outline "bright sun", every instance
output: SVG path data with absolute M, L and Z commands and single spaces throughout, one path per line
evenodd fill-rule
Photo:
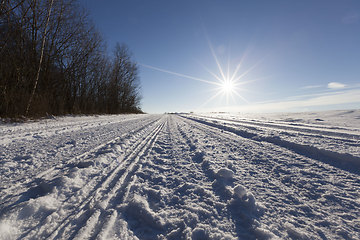
M 241 58 L 241 60 L 236 66 L 235 70 L 233 71 L 230 70 L 230 63 L 228 62 L 227 69 L 223 69 L 217 57 L 210 41 L 208 40 L 209 47 L 212 55 L 216 63 L 218 72 L 217 74 L 208 69 L 204 67 L 214 78 L 213 80 L 208 80 L 184 74 L 163 69 L 145 64 L 140 64 L 147 68 L 159 71 L 177 76 L 186 78 L 202 82 L 216 86 L 215 90 L 215 94 L 208 99 L 203 105 L 203 106 L 207 104 L 214 99 L 220 96 L 226 98 L 226 103 L 229 104 L 229 100 L 236 100 L 235 97 L 239 98 L 248 103 L 248 101 L 238 92 L 247 90 L 239 87 L 255 80 L 248 81 L 244 81 L 244 77 L 251 71 L 256 67 L 257 63 L 248 69 L 240 73 L 239 72 L 243 62 L 245 55 Z
M 222 82 L 221 87 L 222 91 L 226 93 L 230 93 L 234 91 L 235 89 L 235 84 L 233 82 L 229 80 L 224 80 L 226 81 Z

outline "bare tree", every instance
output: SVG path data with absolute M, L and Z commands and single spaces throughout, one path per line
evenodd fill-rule
M 116 104 L 116 106 L 112 106 L 111 110 L 117 112 L 133 112 L 139 110 L 140 96 L 139 91 L 140 87 L 138 77 L 138 68 L 135 62 L 132 61 L 130 53 L 128 47 L 124 44 L 120 45 L 118 42 L 115 47 L 114 53 L 114 57 L 111 76 L 109 87 L 110 87 L 110 98 L 109 100 L 112 105 Z
M 45 44 L 47 32 L 47 29 L 51 13 L 52 10 L 53 0 L 51 0 L 48 12 L 46 23 L 44 30 L 42 41 L 41 52 L 39 62 L 39 64 L 35 80 L 34 86 L 31 93 L 30 98 L 28 102 L 25 114 L 27 117 L 29 110 L 30 106 L 32 101 L 38 84 L 41 68 L 42 63 L 43 59 Z M 36 4 L 36 0 L 34 2 L 34 4 Z M 35 19 L 35 15 L 34 13 L 34 17 Z
M 132 59 L 130 52 L 126 46 L 117 44 L 114 51 L 114 56 L 112 60 L 106 53 L 105 45 L 101 37 L 89 20 L 87 13 L 79 7 L 77 0 L 2 0 L 0 7 L 0 50 L 1 54 L 0 63 L 0 116 L 16 117 L 24 114 L 28 116 L 39 116 L 47 114 L 84 113 L 107 113 L 140 112 L 140 84 L 138 76 L 138 67 Z

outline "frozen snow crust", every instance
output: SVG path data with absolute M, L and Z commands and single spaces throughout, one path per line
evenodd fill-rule
M 0 125 L 0 239 L 360 239 L 360 182 L 358 161 L 360 156 L 359 127 L 360 111 L 347 112 L 334 112 L 272 116 L 266 119 L 239 115 L 214 114 L 210 115 L 129 115 L 89 117 L 67 117 L 29 123 Z

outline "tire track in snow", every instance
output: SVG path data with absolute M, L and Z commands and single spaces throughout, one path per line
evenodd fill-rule
M 1 154 L 10 153 L 5 155 L 4 156 L 4 161 L 0 162 L 0 166 L 8 162 L 20 162 L 25 171 L 19 175 L 18 179 L 13 179 L 13 175 L 10 183 L 5 168 L 0 168 L 0 173 L 2 172 L 0 179 L 4 182 L 0 188 L 5 192 L 9 189 L 13 192 L 13 182 L 20 183 L 26 183 L 29 179 L 33 179 L 42 175 L 41 172 L 47 173 L 46 171 L 50 168 L 56 167 L 60 164 L 66 164 L 69 159 L 75 158 L 85 152 L 88 152 L 100 145 L 102 145 L 104 141 L 110 141 L 119 135 L 135 129 L 140 125 L 142 126 L 150 123 L 156 121 L 157 116 L 146 117 L 140 117 L 137 119 L 123 121 L 119 123 L 111 123 L 85 130 L 77 129 L 76 131 L 65 134 L 61 134 L 35 140 L 34 141 L 16 142 L 6 146 L 0 146 L 0 158 L 2 158 Z
M 210 171 L 204 171 L 201 163 L 194 159 L 197 155 L 198 148 L 196 135 L 192 135 L 193 126 L 174 116 L 167 116 L 167 127 L 161 135 L 155 145 L 154 152 L 144 166 L 143 170 L 139 176 L 140 180 L 131 195 L 139 196 L 148 203 L 150 209 L 145 211 L 149 211 L 154 218 L 149 222 L 127 216 L 130 228 L 139 239 L 188 239 L 200 237 L 216 238 L 220 239 L 224 238 L 233 239 L 236 237 L 245 236 L 252 238 L 261 234 L 259 229 L 255 232 L 250 233 L 250 230 L 238 227 L 238 231 L 234 226 L 234 222 L 239 219 L 241 215 L 231 214 L 230 209 L 234 206 L 241 206 L 227 201 L 230 199 L 224 199 L 222 194 L 216 191 L 213 186 L 213 179 L 208 178 Z M 154 226 L 153 223 L 156 219 L 164 220 L 164 224 L 160 226 Z M 245 210 L 244 212 L 251 213 Z
M 36 140 L 35 136 L 40 137 L 45 132 L 47 137 L 57 134 L 62 134 L 76 130 L 84 131 L 84 130 L 103 126 L 111 124 L 117 124 L 138 119 L 138 115 L 129 116 L 119 119 L 119 115 L 114 115 L 116 116 L 107 117 L 105 122 L 103 116 L 97 117 L 83 117 L 79 119 L 75 122 L 74 121 L 66 122 L 58 122 L 62 120 L 51 121 L 53 120 L 46 120 L 40 121 L 40 124 L 35 123 L 31 122 L 13 126 L 5 128 L 6 127 L 0 127 L 0 144 L 5 145 L 13 142 L 26 140 L 27 141 Z M 35 127 L 29 128 L 32 124 Z
M 12 194 L 1 196 L 0 203 L 1 201 L 0 218 L 4 213 L 5 208 L 8 211 L 20 203 L 27 200 L 26 198 L 21 200 L 19 197 L 21 197 L 23 193 L 22 192 L 24 188 L 35 188 L 38 184 L 38 179 L 42 179 L 43 177 L 55 179 L 57 177 L 65 175 L 75 166 L 78 164 L 81 164 L 81 160 L 86 158 L 87 156 L 96 155 L 101 149 L 110 145 L 115 145 L 119 141 L 141 131 L 157 121 L 156 119 L 147 122 L 143 125 L 122 134 L 110 140 L 105 143 L 101 143 L 88 150 L 77 155 L 66 161 L 62 161 L 55 166 L 49 168 L 39 173 L 33 177 L 25 178 L 22 176 L 22 181 L 14 181 L 17 183 L 5 189 L 7 190 L 5 191 Z M 107 133 L 108 136 L 112 133 Z
M 104 219 L 107 214 L 108 216 L 108 211 L 112 212 L 114 208 L 115 209 L 119 209 L 119 205 L 120 205 L 126 200 L 129 193 L 131 187 L 136 180 L 136 172 L 142 167 L 141 163 L 152 147 L 157 138 L 159 133 L 163 128 L 165 124 L 163 121 L 154 131 L 152 134 L 148 135 L 144 141 L 134 151 L 127 159 L 129 159 L 130 164 L 125 171 L 117 181 L 115 185 L 108 194 L 103 197 L 100 201 L 102 211 L 102 215 L 94 228 L 96 233 L 90 239 L 95 239 L 99 234 L 105 223 Z M 83 239 L 81 234 L 80 236 L 79 234 L 78 239 Z M 100 236 L 105 234 L 103 232 Z
M 325 239 L 332 236 L 340 236 L 340 238 L 351 239 L 359 237 L 357 223 L 353 220 L 359 218 L 360 214 L 356 209 L 360 208 L 359 193 L 355 190 L 360 188 L 360 182 L 357 176 L 344 171 L 340 171 L 333 167 L 290 151 L 270 143 L 249 140 L 231 132 L 184 118 L 194 129 L 198 129 L 204 133 L 199 139 L 215 139 L 218 144 L 217 149 L 223 145 L 226 152 L 230 152 L 229 156 L 239 155 L 240 161 L 233 166 L 237 169 L 237 178 L 251 187 L 261 201 L 265 203 L 266 209 L 262 222 L 270 226 L 270 230 L 281 238 L 287 237 L 292 238 L 306 239 L 310 237 L 316 239 Z M 280 216 L 274 220 L 274 215 Z M 231 146 L 235 146 L 234 153 L 233 151 Z
M 79 157 L 74 164 L 64 165 L 55 172 L 41 176 L 51 185 L 53 180 L 61 176 L 60 169 L 69 169 L 65 175 L 75 181 L 86 179 L 79 190 L 59 183 L 49 194 L 17 205 L 13 213 L 22 235 L 18 238 L 33 239 L 46 239 L 50 237 L 56 239 L 108 239 L 112 238 L 125 239 L 139 238 L 156 239 L 227 238 L 250 239 L 266 233 L 253 231 L 256 226 L 267 229 L 280 239 L 356 239 L 360 237 L 358 224 L 360 203 L 358 190 L 360 186 L 358 176 L 307 157 L 278 145 L 242 137 L 229 131 L 172 115 L 168 115 L 155 124 L 143 126 L 141 131 L 131 133 L 118 141 L 107 144 L 95 152 Z M 259 218 L 247 209 L 244 202 L 235 201 L 235 186 L 240 183 L 255 195 L 256 201 L 265 204 L 264 212 Z M 35 217 L 30 216 L 31 202 L 45 206 L 41 199 L 58 202 L 57 208 L 34 210 Z M 219 172 L 222 168 L 232 170 L 234 174 L 226 183 L 219 179 Z M 25 218 L 16 214 L 25 210 L 28 214 Z M 155 129 L 163 125 L 157 134 Z M 97 165 L 104 161 L 108 165 Z
M 360 129 L 348 128 L 342 127 L 338 127 L 315 125 L 291 125 L 287 123 L 273 123 L 257 121 L 227 119 L 216 117 L 201 116 L 197 116 L 193 119 L 201 119 L 207 121 L 218 120 L 224 123 L 237 125 L 250 128 L 251 127 L 258 127 L 272 129 L 277 129 L 297 132 L 308 133 L 312 136 L 316 135 L 320 136 L 324 136 L 324 135 L 337 138 L 341 138 L 343 140 L 352 139 L 356 140 L 360 140 Z
M 224 208 L 222 214 L 226 216 L 232 222 L 235 227 L 234 232 L 236 233 L 236 237 L 242 239 L 266 239 L 270 238 L 271 234 L 262 228 L 260 222 L 258 221 L 262 211 L 261 207 L 257 206 L 255 202 L 245 202 L 235 197 L 233 192 L 237 182 L 233 176 L 225 176 L 229 174 L 232 175 L 233 171 L 228 168 L 227 164 L 223 167 L 218 168 L 213 164 L 211 160 L 208 160 L 205 152 L 202 146 L 199 147 L 195 146 L 200 144 L 199 139 L 207 139 L 199 135 L 194 131 L 196 128 L 188 122 L 181 127 L 179 123 L 177 124 L 177 128 L 180 134 L 186 142 L 191 150 L 195 152 L 191 159 L 193 166 L 201 172 L 210 184 L 213 194 L 218 197 L 220 201 L 224 204 Z M 189 134 L 189 129 L 193 129 L 192 134 Z M 220 174 L 222 170 L 225 174 Z
M 184 154 L 173 150 L 182 146 L 183 143 L 178 141 L 174 135 L 173 130 L 170 126 L 171 119 L 166 115 L 166 124 L 155 142 L 148 160 L 143 164 L 143 168 L 134 177 L 135 186 L 129 193 L 130 200 L 126 202 L 123 208 L 125 213 L 122 216 L 126 222 L 125 223 L 131 231 L 129 235 L 133 234 L 140 239 L 181 239 L 171 236 L 170 232 L 177 229 L 178 225 L 172 221 L 179 222 L 184 216 L 177 216 L 175 221 L 171 216 L 164 216 L 166 210 L 158 206 L 159 202 L 168 201 L 169 195 L 161 196 L 161 192 L 171 192 L 179 187 L 171 184 L 174 176 L 181 176 L 180 172 L 187 173 L 188 168 L 184 167 L 182 158 Z M 167 209 L 172 214 L 177 213 L 180 209 L 173 209 L 170 203 L 171 210 Z M 144 214 L 144 217 L 138 217 L 138 214 Z M 133 238 L 125 235 L 122 238 Z M 189 206 L 184 206 L 183 212 L 185 208 L 189 208 Z M 179 227 L 184 230 L 182 226 Z M 138 197 L 140 197 L 140 203 Z
M 132 150 L 137 146 L 139 139 L 143 139 L 143 136 L 149 134 L 149 131 L 159 125 L 159 119 L 158 119 L 130 131 L 109 141 L 109 142 L 102 144 L 96 148 L 84 153 L 72 159 L 71 163 L 56 167 L 56 169 L 49 171 L 45 178 L 49 179 L 44 183 L 54 181 L 50 179 L 60 179 L 64 176 L 67 176 L 76 167 L 81 165 L 81 163 L 87 163 L 91 161 L 93 157 L 97 157 L 110 152 L 116 150 L 116 146 L 124 141 L 124 140 L 134 138 L 135 141 L 133 146 L 126 147 L 129 153 L 125 153 L 125 157 L 121 162 L 117 161 L 112 161 L 107 168 L 103 168 L 100 175 L 92 177 L 82 188 L 82 189 L 75 192 L 75 195 L 71 194 L 66 199 L 62 201 L 62 206 L 58 210 L 53 212 L 48 216 L 42 220 L 35 226 L 23 233 L 21 238 L 25 237 L 30 239 L 34 236 L 38 236 L 53 229 L 56 226 L 49 226 L 45 223 L 54 216 L 62 215 L 57 212 L 68 206 L 75 209 L 77 205 L 86 205 L 98 192 L 100 187 L 107 188 L 104 184 L 108 184 L 110 181 L 109 177 L 114 176 L 113 172 L 117 169 L 119 169 L 119 162 L 122 167 L 127 156 L 132 153 Z M 85 164 L 84 169 L 93 165 L 94 164 Z M 20 206 L 26 204 L 26 201 L 19 204 Z M 13 208 L 19 208 L 16 203 Z M 53 191 L 55 189 L 49 189 L 49 191 Z M 5 208 L 8 212 L 9 208 Z M 69 216 L 62 216 L 66 218 Z M 106 149 L 110 147 L 110 150 Z M 105 174 L 105 176 L 101 175 L 101 174 Z
M 102 229 L 94 229 L 104 222 L 99 217 L 104 218 L 108 215 L 107 211 L 109 202 L 118 195 L 114 194 L 118 191 L 124 190 L 129 182 L 125 181 L 130 174 L 133 173 L 134 169 L 140 158 L 150 147 L 154 139 L 163 126 L 163 123 L 159 123 L 150 133 L 148 133 L 136 142 L 132 151 L 126 156 L 124 158 L 120 165 L 113 170 L 110 175 L 107 176 L 106 180 L 102 182 L 101 186 L 97 188 L 95 193 L 83 201 L 79 207 L 77 207 L 79 212 L 74 216 L 69 217 L 62 222 L 48 238 L 48 239 L 63 238 L 90 238 L 94 233 L 95 235 Z M 79 227 L 77 219 L 81 219 L 81 223 L 86 219 L 88 219 L 85 225 Z M 74 219 L 75 223 L 71 224 Z
M 328 150 L 318 148 L 313 146 L 296 143 L 285 140 L 278 137 L 274 137 L 262 136 L 259 134 L 244 130 L 231 127 L 217 123 L 211 122 L 207 120 L 189 117 L 185 117 L 185 118 L 213 127 L 217 128 L 221 130 L 233 133 L 247 139 L 260 142 L 267 142 L 296 152 L 298 154 L 326 163 L 338 168 L 360 175 L 360 157 L 345 153 L 340 153 Z

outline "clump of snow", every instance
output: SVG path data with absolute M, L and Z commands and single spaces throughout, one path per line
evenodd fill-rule
M 254 195 L 250 192 L 246 194 L 247 199 L 246 200 L 249 205 L 253 207 L 257 206 L 256 203 L 256 201 Z
M 232 198 L 233 194 L 233 190 L 231 186 L 230 186 L 232 183 L 234 179 L 233 180 L 234 172 L 231 170 L 226 168 L 222 168 L 217 171 L 212 170 L 209 166 L 208 170 L 208 173 L 209 177 L 215 179 L 212 184 L 213 189 L 215 190 L 216 194 L 220 196 L 220 198 L 225 200 L 229 200 Z
M 34 217 L 34 218 L 47 215 L 56 210 L 60 205 L 60 201 L 56 198 L 55 197 L 50 195 L 46 195 L 46 196 L 39 197 L 35 199 L 30 199 L 27 203 L 20 211 L 18 217 L 18 219 L 26 219 L 30 217 Z
M 68 189 L 79 189 L 85 184 L 83 178 L 82 180 L 80 173 L 76 171 L 72 171 L 69 176 L 66 176 L 62 177 L 61 182 L 62 187 L 64 187 Z
M 234 189 L 234 196 L 241 199 L 247 194 L 246 189 L 241 185 L 237 185 Z
M 138 222 L 138 227 L 148 227 L 157 229 L 161 229 L 164 225 L 164 220 L 157 215 L 154 211 L 150 209 L 149 204 L 144 198 L 138 195 L 134 195 L 132 199 L 130 200 L 125 209 L 125 212 L 128 218 L 130 218 Z
M 216 174 L 211 165 L 211 162 L 209 161 L 210 160 L 205 158 L 201 164 L 202 169 L 204 169 L 205 173 L 206 174 L 211 178 L 215 178 L 215 176 Z
M 239 200 L 244 203 L 250 208 L 254 209 L 259 207 L 256 202 L 254 195 L 249 191 L 247 191 L 245 187 L 239 184 L 233 189 L 233 196 L 235 200 Z
M 217 176 L 217 177 L 225 179 L 232 179 L 234 175 L 234 172 L 231 170 L 226 168 L 222 168 L 218 170 L 216 174 Z

